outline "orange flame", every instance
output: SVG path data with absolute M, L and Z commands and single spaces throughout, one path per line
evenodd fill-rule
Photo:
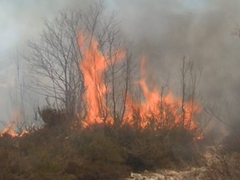
M 0 135 L 1 135 L 1 137 L 5 134 L 7 134 L 11 136 L 11 137 L 15 137 L 19 135 L 15 132 L 15 130 L 14 129 L 16 125 L 15 126 L 16 122 L 14 121 L 10 121 L 10 122 L 3 130 Z
M 22 137 L 23 135 L 28 133 L 28 131 L 27 130 L 23 130 L 20 134 L 16 132 L 16 127 L 18 123 L 20 123 L 22 116 L 21 112 L 18 109 L 14 108 L 11 113 L 11 116 L 8 122 L 8 124 L 3 130 L 0 134 L 0 137 L 5 136 L 3 135 L 7 134 L 12 137 Z
M 141 68 L 140 70 L 141 78 L 138 82 L 144 96 L 144 98 L 139 102 L 133 100 L 129 94 L 127 95 L 126 104 L 126 108 L 123 119 L 122 125 L 127 124 L 132 126 L 136 126 L 143 129 L 149 127 L 153 127 L 153 129 L 157 129 L 165 127 L 170 128 L 170 129 L 176 126 L 182 126 L 188 129 L 193 130 L 198 129 L 198 125 L 193 118 L 195 114 L 200 112 L 200 107 L 198 103 L 192 100 L 182 103 L 181 98 L 176 97 L 170 92 L 164 95 L 155 85 L 149 89 L 147 81 L 146 80 L 145 67 L 145 58 L 143 58 L 141 62 Z M 104 79 L 104 74 L 108 69 L 108 65 L 112 63 L 110 57 L 100 52 L 98 42 L 92 37 L 90 38 L 88 47 L 86 44 L 86 40 L 84 35 L 81 33 L 78 40 L 80 45 L 82 45 L 82 58 L 79 63 L 79 67 L 83 75 L 83 82 L 85 87 L 85 91 L 83 98 L 86 103 L 86 116 L 83 123 L 83 128 L 97 123 L 101 123 L 114 124 L 114 119 L 110 116 L 109 109 L 106 105 L 106 101 L 105 97 L 106 93 L 110 92 L 110 88 L 108 88 Z M 19 111 L 14 110 L 9 125 L 4 129 L 0 135 L 8 134 L 13 137 L 19 136 L 20 137 L 29 132 L 24 130 L 21 134 L 16 133 L 14 129 L 15 129 L 20 116 Z M 114 50 L 114 63 L 118 63 L 125 57 L 125 52 L 120 49 Z
M 183 106 L 181 99 L 174 97 L 170 91 L 165 95 L 161 94 L 161 91 L 155 86 L 150 90 L 146 82 L 144 65 L 145 63 L 145 58 L 143 58 L 141 62 L 141 73 L 142 79 L 140 79 L 139 84 L 143 93 L 145 102 L 133 102 L 130 97 L 128 97 L 127 104 L 128 109 L 126 114 L 124 123 L 134 124 L 134 120 L 133 116 L 136 110 L 138 110 L 140 118 L 140 123 L 138 124 L 141 128 L 145 128 L 152 123 L 155 129 L 159 127 L 166 127 L 171 128 L 175 126 L 182 125 L 186 128 L 191 129 L 198 129 L 198 124 L 193 119 L 193 115 L 200 112 L 200 106 L 195 101 L 189 102 L 185 102 Z M 184 106 L 184 112 L 182 112 L 181 107 Z M 152 118 L 153 122 L 150 121 Z M 180 124 L 183 122 L 185 124 Z
M 134 125 L 136 117 L 133 117 L 137 111 L 139 116 L 137 119 L 137 126 L 141 128 L 145 128 L 153 123 L 154 128 L 166 127 L 171 128 L 175 126 L 181 125 L 189 129 L 195 129 L 199 126 L 193 118 L 193 115 L 200 112 L 200 106 L 196 102 L 192 101 L 182 103 L 181 98 L 175 98 L 171 92 L 169 92 L 165 95 L 155 86 L 150 89 L 147 84 L 144 66 L 145 62 L 145 57 L 141 62 L 141 78 L 138 83 L 144 95 L 144 102 L 134 102 L 128 93 L 126 104 L 126 109 L 122 124 Z M 103 77 L 104 73 L 107 69 L 108 59 L 105 55 L 100 52 L 98 48 L 98 42 L 92 37 L 88 47 L 84 45 L 83 51 L 84 57 L 79 66 L 83 74 L 84 79 L 84 83 L 86 90 L 84 96 L 84 100 L 86 101 L 87 105 L 86 119 L 83 125 L 85 127 L 92 124 L 107 122 L 113 124 L 113 118 L 108 116 L 108 107 L 106 107 L 105 98 L 105 94 L 109 92 Z M 84 37 L 81 33 L 79 37 L 79 44 L 84 44 Z M 119 53 L 118 62 L 124 57 L 125 53 Z M 117 50 L 118 53 L 123 51 Z
M 108 58 L 101 53 L 98 49 L 98 42 L 92 37 L 89 43 L 89 46 L 84 46 L 83 51 L 84 57 L 80 63 L 80 68 L 84 76 L 84 83 L 86 90 L 84 96 L 84 100 L 86 101 L 87 105 L 86 119 L 83 125 L 85 127 L 97 123 L 102 123 L 104 122 L 111 123 L 113 122 L 112 118 L 107 116 L 108 109 L 106 106 L 105 99 L 104 95 L 107 93 L 108 89 L 104 81 L 104 76 L 103 78 L 104 73 L 107 69 L 107 64 Z M 115 53 L 116 62 L 118 62 L 124 57 L 124 53 L 118 49 Z M 84 44 L 84 36 L 80 33 L 79 40 L 79 44 Z
M 85 47 L 84 52 L 84 59 L 80 64 L 80 68 L 82 71 L 84 75 L 84 83 L 86 90 L 85 94 L 84 99 L 87 103 L 88 107 L 86 120 L 87 124 L 100 123 L 102 119 L 98 116 L 106 111 L 106 109 L 104 101 L 104 94 L 106 93 L 107 89 L 104 83 L 103 84 L 102 75 L 103 73 L 107 67 L 106 65 L 104 56 L 97 50 L 98 43 L 94 40 L 93 40 L 89 48 Z M 80 44 L 82 44 L 82 38 L 79 38 Z

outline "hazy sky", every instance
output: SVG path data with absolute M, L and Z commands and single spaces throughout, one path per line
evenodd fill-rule
M 235 28 L 236 24 L 240 24 L 240 0 L 105 0 L 109 9 L 117 11 L 122 22 L 121 27 L 124 33 L 125 37 L 133 41 L 133 48 L 135 53 L 144 54 L 148 57 L 147 63 L 159 77 L 163 77 L 169 74 L 174 77 L 174 72 L 181 61 L 181 57 L 185 55 L 193 60 L 195 63 L 203 68 L 202 82 L 201 87 L 204 96 L 213 99 L 234 99 L 240 90 L 240 39 L 236 36 L 231 35 Z M 43 18 L 53 19 L 61 9 L 83 7 L 91 1 L 88 0 L 0 0 L 0 105 L 0 120 L 5 120 L 9 107 L 9 87 L 14 86 L 14 71 L 15 67 L 13 63 L 16 51 L 25 52 L 27 40 L 38 38 L 43 28 Z

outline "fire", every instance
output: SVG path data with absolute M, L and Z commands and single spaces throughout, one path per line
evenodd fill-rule
M 181 97 L 175 97 L 171 91 L 164 93 L 155 85 L 150 88 L 146 80 L 145 65 L 145 58 L 142 58 L 140 72 L 141 77 L 137 84 L 141 89 L 143 97 L 140 102 L 133 99 L 130 94 L 127 94 L 127 98 L 124 105 L 126 108 L 120 125 L 124 125 L 126 124 L 143 129 L 150 127 L 155 130 L 162 128 L 166 128 L 170 129 L 177 126 L 181 126 L 190 130 L 195 130 L 199 128 L 193 116 L 201 111 L 200 105 L 194 100 L 190 100 L 183 103 Z M 81 33 L 78 40 L 81 47 L 82 53 L 82 58 L 79 62 L 79 67 L 83 75 L 83 82 L 85 87 L 85 91 L 83 95 L 83 99 L 86 106 L 86 112 L 84 112 L 85 116 L 83 123 L 83 128 L 96 124 L 114 124 L 115 117 L 111 117 L 111 107 L 107 107 L 106 98 L 107 93 L 111 92 L 111 88 L 107 87 L 104 77 L 104 73 L 108 70 L 108 65 L 111 64 L 112 56 L 104 54 L 100 51 L 98 42 L 92 37 L 87 42 L 84 35 Z M 1 136 L 6 133 L 13 137 L 20 136 L 29 132 L 23 131 L 20 135 L 14 131 L 21 115 L 17 111 L 13 111 L 13 116 L 8 126 L 2 131 Z M 113 52 L 115 60 L 114 63 L 119 63 L 125 58 L 125 51 L 118 49 Z
M 87 124 L 100 123 L 101 121 L 101 117 L 106 113 L 104 112 L 108 109 L 105 106 L 104 99 L 104 95 L 107 91 L 107 88 L 103 82 L 103 73 L 106 69 L 107 67 L 104 56 L 97 50 L 98 46 L 98 44 L 94 39 L 91 43 L 89 48 L 85 47 L 84 48 L 84 59 L 80 64 L 80 70 L 81 68 L 83 75 L 84 73 L 84 84 L 86 88 L 84 99 L 87 103 L 88 107 L 85 127 Z M 79 40 L 80 44 L 83 44 L 83 37 L 80 36 Z
M 180 108 L 181 106 L 181 99 L 174 97 L 172 93 L 170 92 L 163 97 L 161 95 L 155 88 L 151 92 L 147 87 L 145 81 L 141 81 L 140 84 L 143 91 L 145 90 L 144 96 L 145 100 L 144 102 L 135 102 L 130 99 L 127 101 L 128 111 L 124 123 L 134 124 L 134 113 L 136 113 L 136 109 L 139 113 L 139 117 L 141 122 L 139 126 L 142 128 L 145 128 L 152 123 L 154 124 L 154 129 L 164 127 L 172 128 L 176 126 L 183 126 L 188 129 L 194 129 L 198 128 L 198 125 L 191 115 L 191 114 L 195 114 L 200 112 L 200 107 L 196 104 L 193 109 L 187 101 L 185 108 L 185 117 L 183 122 L 183 114 Z M 154 122 L 150 122 L 149 119 L 155 120 Z M 184 122 L 184 124 L 181 123 Z
M 138 84 L 141 88 L 144 98 L 141 102 L 134 101 L 128 93 L 127 97 L 126 108 L 122 124 L 136 125 L 136 118 L 137 118 L 137 126 L 141 128 L 145 128 L 153 124 L 154 129 L 165 127 L 172 128 L 176 126 L 183 126 L 189 129 L 195 129 L 199 126 L 193 118 L 195 114 L 200 112 L 200 107 L 198 103 L 194 101 L 186 101 L 183 105 L 181 98 L 175 97 L 174 98 L 173 93 L 169 92 L 165 95 L 160 91 L 156 85 L 151 88 L 149 88 L 146 82 L 146 76 L 144 67 L 145 61 L 145 57 L 141 62 L 141 78 L 138 82 Z M 108 57 L 100 52 L 98 48 L 98 43 L 93 37 L 91 39 L 90 45 L 83 48 L 84 56 L 83 60 L 81 60 L 79 65 L 84 77 L 84 83 L 86 90 L 84 96 L 87 106 L 86 118 L 84 123 L 84 127 L 97 123 L 102 123 L 107 122 L 113 125 L 113 118 L 109 116 L 109 109 L 106 104 L 105 94 L 111 90 L 107 87 L 103 76 L 108 67 Z M 84 44 L 84 36 L 81 34 L 79 38 L 79 44 Z M 122 55 L 118 57 L 118 62 L 123 59 L 124 53 L 119 53 Z M 118 52 L 122 52 L 121 50 L 117 50 Z M 138 114 L 138 117 L 135 117 L 134 116 Z
M 124 124 L 134 125 L 136 118 L 138 122 L 137 126 L 144 129 L 149 126 L 153 126 L 153 129 L 161 128 L 166 127 L 171 129 L 176 126 L 183 126 L 188 129 L 194 130 L 198 129 L 198 125 L 193 118 L 195 114 L 200 113 L 200 107 L 198 103 L 194 101 L 188 101 L 184 103 L 184 112 L 182 112 L 182 103 L 181 98 L 174 97 L 173 93 L 169 92 L 165 95 L 158 89 L 156 85 L 150 89 L 146 82 L 146 78 L 144 66 L 145 66 L 145 58 L 143 58 L 141 62 L 141 78 L 138 83 L 143 93 L 144 97 L 143 101 L 139 102 L 133 101 L 130 96 L 128 96 L 127 105 L 127 110 L 125 115 Z M 139 117 L 133 117 L 137 112 Z
M 84 100 L 86 101 L 87 105 L 86 119 L 83 125 L 85 127 L 92 124 L 105 122 L 106 123 L 113 123 L 113 119 L 108 116 L 108 107 L 106 107 L 105 99 L 104 95 L 110 90 L 106 86 L 103 75 L 107 69 L 108 57 L 103 55 L 98 49 L 98 42 L 92 37 L 88 46 L 84 46 L 83 49 L 84 58 L 80 63 L 80 68 L 84 76 L 84 83 L 86 90 L 84 96 Z M 118 49 L 114 54 L 116 55 L 116 62 L 118 62 L 124 57 L 124 53 Z M 84 44 L 84 36 L 80 33 L 79 40 L 79 44 Z
M 11 116 L 9 120 L 8 119 L 8 124 L 6 126 L 0 134 L 0 137 L 5 136 L 3 135 L 7 134 L 12 137 L 21 137 L 25 134 L 28 134 L 28 131 L 27 130 L 23 130 L 21 133 L 17 133 L 16 130 L 17 124 L 20 123 L 22 116 L 21 112 L 18 109 L 14 108 L 11 113 Z
M 7 134 L 11 136 L 12 137 L 16 137 L 18 135 L 15 131 L 14 129 L 16 125 L 16 122 L 14 121 L 10 121 L 8 125 L 5 127 L 1 133 L 1 137 L 2 136 L 5 134 Z

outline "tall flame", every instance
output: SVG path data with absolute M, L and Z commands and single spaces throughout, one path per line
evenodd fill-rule
M 122 125 L 126 124 L 144 129 L 150 126 L 156 129 L 165 127 L 170 128 L 181 125 L 182 126 L 189 129 L 198 129 L 198 125 L 193 118 L 195 114 L 201 111 L 199 104 L 192 99 L 183 103 L 181 98 L 175 97 L 173 95 L 170 91 L 165 94 L 155 85 L 150 88 L 146 81 L 145 66 L 145 58 L 142 58 L 140 73 L 141 77 L 138 83 L 142 91 L 143 97 L 140 102 L 132 99 L 130 94 L 127 94 L 127 98 L 124 106 L 126 107 L 121 124 Z M 99 49 L 99 43 L 92 37 L 88 38 L 91 40 L 86 41 L 86 37 L 82 34 L 80 34 L 78 39 L 82 53 L 82 58 L 79 62 L 79 67 L 83 75 L 83 82 L 85 87 L 85 91 L 83 95 L 83 99 L 86 104 L 86 111 L 83 128 L 96 123 L 104 123 L 113 124 L 115 117 L 111 117 L 107 105 L 105 97 L 106 93 L 109 93 L 111 89 L 107 86 L 104 78 L 104 74 L 108 69 L 108 65 L 112 63 L 119 63 L 125 56 L 125 52 L 120 49 L 113 51 L 111 57 L 102 53 Z M 17 121 L 12 120 L 6 128 L 2 131 L 1 136 L 6 133 L 14 137 L 19 135 L 14 131 Z M 13 116 L 19 114 L 13 110 Z M 114 57 L 114 62 L 110 59 Z M 14 116 L 10 119 L 16 119 Z
M 109 123 L 113 123 L 112 118 L 108 116 L 108 109 L 105 102 L 105 94 L 107 93 L 108 89 L 104 80 L 104 72 L 107 70 L 108 66 L 109 57 L 105 56 L 99 51 L 98 47 L 98 43 L 92 36 L 90 39 L 89 46 L 83 46 L 82 48 L 84 56 L 79 65 L 84 77 L 84 83 L 86 90 L 84 95 L 84 99 L 87 104 L 87 109 L 85 122 L 84 122 L 83 126 L 91 125 L 97 123 L 101 123 L 105 122 Z M 124 52 L 120 50 L 116 50 L 114 53 L 116 61 L 114 62 L 119 62 L 124 56 Z M 84 35 L 80 33 L 79 40 L 79 44 L 84 44 Z
M 144 99 L 140 102 L 134 101 L 128 93 L 126 104 L 126 109 L 122 124 L 136 125 L 136 118 L 137 118 L 137 126 L 141 128 L 145 128 L 151 124 L 153 125 L 155 129 L 159 127 L 166 127 L 171 128 L 175 126 L 182 125 L 187 128 L 194 129 L 198 127 L 197 123 L 193 118 L 193 114 L 200 112 L 200 106 L 196 102 L 192 101 L 182 103 L 181 98 L 174 97 L 171 91 L 164 95 L 155 85 L 150 89 L 146 83 L 145 66 L 145 58 L 143 58 L 141 62 L 141 78 L 138 83 L 144 95 Z M 109 123 L 113 123 L 113 118 L 109 116 L 109 110 L 106 106 L 104 95 L 110 91 L 105 82 L 104 83 L 103 73 L 107 70 L 108 58 L 98 50 L 98 42 L 92 37 L 89 46 L 84 46 L 83 50 L 84 58 L 80 62 L 80 68 L 84 77 L 84 83 L 86 90 L 84 96 L 87 106 L 86 118 L 84 123 L 84 127 L 96 123 L 102 123 L 106 121 Z M 79 38 L 79 44 L 84 44 L 84 36 L 81 34 Z M 123 57 L 124 53 L 119 53 L 122 55 L 118 59 Z M 133 116 L 137 114 L 140 116 L 138 118 Z
M 93 39 L 89 47 L 84 47 L 84 59 L 81 61 L 80 66 L 80 70 L 81 68 L 83 75 L 84 73 L 84 83 L 86 90 L 85 94 L 84 99 L 87 103 L 88 108 L 87 113 L 86 120 L 86 124 L 101 123 L 101 118 L 99 117 L 103 116 L 105 111 L 106 111 L 106 107 L 104 101 L 104 94 L 106 93 L 107 89 L 103 81 L 103 72 L 106 70 L 107 66 L 105 62 L 105 58 L 98 50 L 98 43 Z M 79 39 L 80 44 L 83 44 L 83 38 L 81 35 Z
M 141 74 L 142 78 L 139 80 L 139 84 L 143 93 L 144 97 L 144 102 L 134 102 L 129 95 L 127 102 L 128 109 L 126 114 L 124 123 L 127 123 L 133 125 L 136 117 L 133 117 L 137 110 L 139 114 L 138 124 L 141 128 L 145 128 L 150 125 L 154 125 L 153 129 L 164 127 L 170 128 L 181 125 L 188 129 L 197 129 L 198 125 L 195 120 L 192 119 L 195 114 L 200 112 L 200 107 L 198 103 L 194 100 L 185 102 L 182 104 L 181 98 L 175 97 L 173 95 L 170 91 L 165 95 L 154 85 L 150 90 L 146 82 L 146 78 L 144 66 L 145 66 L 145 58 L 143 58 L 141 62 Z M 182 105 L 184 109 L 184 113 L 182 110 Z

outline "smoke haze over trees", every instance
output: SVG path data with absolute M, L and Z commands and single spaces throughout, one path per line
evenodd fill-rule
M 240 53 L 240 43 L 238 37 L 232 35 L 236 26 L 240 21 L 240 15 L 239 10 L 240 4 L 238 0 L 228 1 L 218 0 L 202 1 L 162 1 L 152 0 L 146 1 L 142 0 L 140 1 L 134 0 L 130 2 L 126 0 L 105 1 L 108 9 L 117 11 L 121 21 L 120 25 L 126 39 L 132 40 L 134 53 L 140 56 L 145 55 L 148 59 L 146 64 L 160 81 L 169 76 L 175 78 L 175 70 L 180 64 L 184 54 L 196 64 L 203 68 L 202 77 L 202 82 L 199 88 L 204 97 L 212 102 L 220 99 L 230 101 L 238 96 L 239 88 L 239 73 L 238 68 L 240 64 L 238 60 Z M 14 87 L 13 76 L 15 69 L 14 60 L 17 49 L 24 54 L 28 40 L 33 40 L 38 39 L 43 27 L 43 18 L 45 17 L 51 21 L 59 14 L 59 10 L 66 9 L 74 9 L 81 6 L 84 9 L 89 3 L 89 1 L 77 1 L 73 0 L 67 1 L 29 1 L 1 1 L 1 17 L 4 21 L 1 25 L 1 41 L 0 45 L 1 49 L 1 91 L 5 94 L 1 101 L 3 105 L 9 101 L 7 93 L 9 87 Z M 2 119 L 8 118 L 3 107 L 1 108 Z
M 239 131 L 240 125 L 239 117 L 240 87 L 239 82 L 240 50 L 240 3 L 236 0 L 229 2 L 221 0 L 171 0 L 131 0 L 79 0 L 40 1 L 34 0 L 13 1 L 2 0 L 0 4 L 0 16 L 3 20 L 0 26 L 0 55 L 2 63 L 0 67 L 0 143 L 1 179 L 25 176 L 30 179 L 64 176 L 76 179 L 115 179 L 125 177 L 131 172 L 147 170 L 193 168 L 197 167 L 206 168 L 204 173 L 209 173 L 210 179 L 239 178 L 238 166 L 230 159 L 239 160 Z

